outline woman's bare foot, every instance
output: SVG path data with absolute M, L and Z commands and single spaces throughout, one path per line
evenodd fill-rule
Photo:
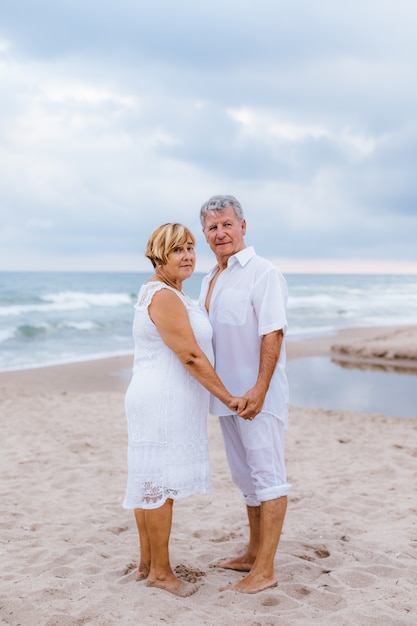
M 147 581 L 146 586 L 151 587 L 155 587 L 160 589 L 165 590 L 177 596 L 182 597 L 187 597 L 192 595 L 199 589 L 199 585 L 192 583 L 186 582 L 176 578 L 173 582 L 167 580 L 163 581 Z
M 136 573 L 135 578 L 136 581 L 140 581 L 144 580 L 148 577 L 149 571 L 149 566 L 145 565 L 139 565 L 138 569 Z

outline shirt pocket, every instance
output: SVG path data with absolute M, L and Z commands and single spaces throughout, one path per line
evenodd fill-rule
M 223 290 L 220 296 L 217 314 L 217 321 L 220 323 L 236 326 L 240 326 L 245 324 L 247 317 L 249 302 L 249 292 L 242 289 L 229 288 Z

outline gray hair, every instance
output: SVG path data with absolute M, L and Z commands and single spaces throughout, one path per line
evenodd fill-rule
M 232 208 L 237 219 L 241 222 L 244 220 L 243 210 L 238 200 L 233 195 L 214 195 L 206 202 L 202 206 L 200 210 L 200 220 L 204 229 L 205 224 L 205 218 L 209 212 L 221 212 L 230 207 Z

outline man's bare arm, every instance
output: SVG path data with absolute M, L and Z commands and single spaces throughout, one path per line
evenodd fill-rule
M 247 402 L 246 408 L 238 414 L 245 419 L 253 419 L 262 409 L 267 391 L 279 357 L 282 345 L 284 333 L 282 329 L 267 334 L 263 336 L 261 345 L 259 369 L 257 380 L 254 386 L 243 395 Z

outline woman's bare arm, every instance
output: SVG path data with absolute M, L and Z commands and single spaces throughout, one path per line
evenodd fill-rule
M 178 357 L 184 366 L 210 393 L 214 395 L 232 411 L 237 414 L 246 407 L 246 400 L 232 395 L 225 387 L 217 375 L 209 360 L 199 346 L 195 338 L 186 309 L 178 296 L 168 289 L 162 289 L 155 294 L 148 309 L 150 317 L 157 328 L 164 342 Z

